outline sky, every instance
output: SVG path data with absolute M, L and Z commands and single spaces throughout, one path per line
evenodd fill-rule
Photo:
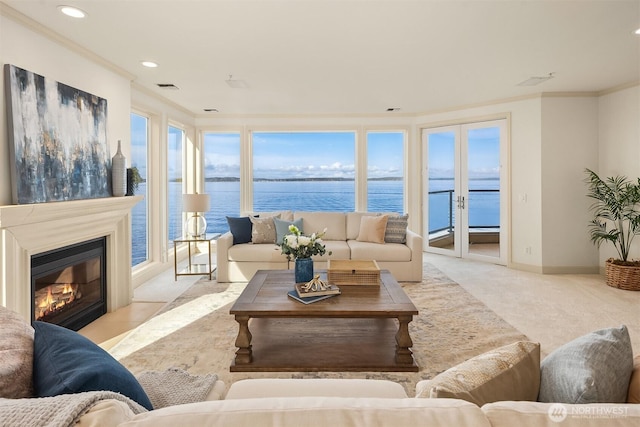
M 355 132 L 253 132 L 252 137 L 254 178 L 274 179 L 288 177 L 309 178 L 318 177 L 355 178 Z M 368 178 L 403 177 L 403 132 L 369 132 L 367 136 Z M 240 133 L 205 133 L 205 177 L 240 177 Z M 470 129 L 468 153 L 470 178 L 495 178 L 499 176 L 499 128 Z M 429 140 L 429 175 L 433 178 L 453 178 L 453 132 L 430 133 Z M 144 117 L 131 114 L 131 166 L 137 166 L 143 177 L 146 177 L 146 149 L 145 145 L 146 121 Z M 174 153 L 170 158 L 177 159 L 179 129 L 169 128 L 169 148 Z M 171 177 L 180 176 L 181 162 L 170 162 L 169 166 Z
M 499 178 L 500 161 L 499 156 L 500 131 L 498 127 L 489 127 L 469 130 L 468 137 L 468 151 L 467 158 L 469 174 L 469 178 L 473 179 L 490 178 Z M 454 153 L 455 135 L 454 131 L 445 131 L 441 132 L 429 133 L 428 140 L 429 178 L 448 178 L 452 179 L 455 175 L 454 171 L 455 151 Z
M 325 177 L 354 179 L 355 175 L 355 132 L 254 132 L 252 136 L 254 178 L 276 179 L 281 178 L 310 178 Z M 403 177 L 403 133 L 399 132 L 368 133 L 368 168 L 370 177 Z M 205 133 L 205 177 L 239 176 L 240 144 L 239 134 Z

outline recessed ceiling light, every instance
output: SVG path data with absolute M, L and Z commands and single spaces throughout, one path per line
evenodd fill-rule
M 142 61 L 141 64 L 145 67 L 150 68 L 154 68 L 158 67 L 158 64 L 152 61 Z
M 640 28 L 636 30 L 635 33 L 636 35 L 640 35 Z
M 75 7 L 64 5 L 60 5 L 62 6 L 58 6 L 58 10 L 62 13 L 70 17 L 81 19 L 86 17 L 87 13 L 82 10 Z

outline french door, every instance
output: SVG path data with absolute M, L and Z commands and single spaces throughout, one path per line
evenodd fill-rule
M 423 199 L 425 251 L 466 258 L 471 258 L 506 265 L 508 249 L 507 226 L 507 160 L 506 119 L 443 127 L 423 129 L 423 164 L 425 168 L 423 187 L 425 192 Z

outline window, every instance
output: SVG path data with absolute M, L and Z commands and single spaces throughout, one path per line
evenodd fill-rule
M 403 213 L 404 209 L 404 132 L 367 132 L 367 210 L 371 212 L 394 212 Z
M 355 207 L 355 132 L 254 132 L 252 136 L 253 154 L 253 210 L 258 211 L 289 210 L 300 211 L 304 210 L 323 211 L 353 211 Z
M 240 133 L 206 132 L 204 136 L 204 170 L 205 184 L 204 191 L 211 196 L 211 211 L 204 213 L 207 221 L 207 230 L 211 233 L 223 233 L 228 230 L 226 216 L 238 216 L 240 212 Z
M 132 168 L 137 168 L 143 182 L 139 183 L 138 187 L 135 193 L 144 197 L 143 201 L 139 202 L 133 207 L 131 215 L 132 241 L 132 266 L 136 266 L 148 259 L 148 204 L 147 181 L 147 160 L 149 131 L 148 118 L 132 112 L 130 116 L 131 128 L 131 159 L 130 163 Z
M 170 241 L 182 237 L 182 204 L 183 182 L 183 158 L 184 138 L 185 134 L 183 130 L 170 125 L 168 128 L 167 177 L 168 181 L 167 189 L 168 211 L 168 237 Z

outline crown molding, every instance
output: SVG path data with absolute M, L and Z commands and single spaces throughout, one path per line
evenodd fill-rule
M 640 86 L 640 80 L 636 81 L 627 83 L 603 90 L 599 92 L 598 91 L 598 96 L 601 96 L 606 95 L 627 89 L 638 86 Z

